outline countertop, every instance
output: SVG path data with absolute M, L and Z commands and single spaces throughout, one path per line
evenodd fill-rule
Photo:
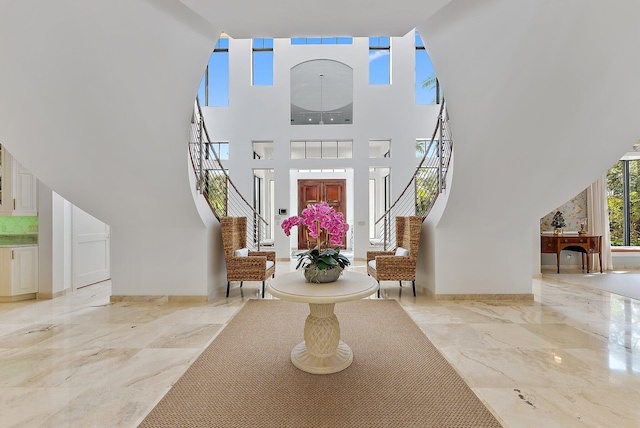
M 29 246 L 38 245 L 38 234 L 10 235 L 0 235 L 0 247 L 10 247 Z

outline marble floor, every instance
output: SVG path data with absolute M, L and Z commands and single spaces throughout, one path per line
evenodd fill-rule
M 582 285 L 578 274 L 571 283 L 543 273 L 541 278 L 531 279 L 535 301 L 526 303 L 439 302 L 420 294 L 414 299 L 409 287 L 400 288 L 396 282 L 383 282 L 382 297 L 397 299 L 505 427 L 638 427 L 640 422 L 640 301 L 605 291 Z M 81 289 L 57 299 L 0 304 L 0 427 L 135 427 L 246 301 L 259 296 L 259 283 L 245 283 L 243 289 L 232 287 L 230 299 L 220 298 L 205 304 L 184 304 L 129 302 L 109 303 L 111 285 L 108 281 Z M 278 261 L 277 274 L 292 270 L 291 263 Z M 352 270 L 364 272 L 364 262 L 355 261 Z M 609 274 L 599 276 L 607 282 Z

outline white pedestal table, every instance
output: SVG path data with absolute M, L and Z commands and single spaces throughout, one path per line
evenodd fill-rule
M 295 346 L 291 353 L 291 361 L 299 369 L 309 373 L 318 374 L 326 374 L 335 373 L 347 368 L 353 362 L 353 353 L 350 347 L 340 340 L 340 324 L 334 312 L 335 303 L 362 299 L 376 293 L 379 284 L 371 277 L 365 274 L 345 271 L 337 281 L 330 283 L 307 283 L 302 272 L 297 271 L 278 276 L 271 280 L 266 290 L 272 295 L 286 301 L 309 303 L 310 313 L 306 319 L 304 329 L 304 341 Z

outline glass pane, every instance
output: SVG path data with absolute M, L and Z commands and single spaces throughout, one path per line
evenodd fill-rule
M 316 125 L 351 124 L 353 116 L 353 69 L 345 64 L 331 60 L 311 60 L 296 65 L 290 69 L 290 125 Z
M 268 142 L 253 142 L 253 146 L 254 158 L 259 159 L 273 159 L 273 142 Z
M 630 230 L 630 246 L 640 246 L 640 170 L 639 172 L 640 164 L 640 160 L 629 160 L 629 190 L 630 212 L 629 224 Z
M 306 38 L 291 38 L 291 44 L 294 45 L 302 45 L 306 44 Z
M 321 39 L 321 43 L 324 44 L 336 44 L 337 42 L 337 38 L 335 37 L 324 37 Z
M 426 214 L 433 203 L 437 194 L 437 169 L 431 168 L 420 168 L 416 175 L 415 185 L 416 199 L 416 215 L 423 216 Z
M 369 158 L 380 158 L 389 157 L 390 149 L 390 140 L 369 140 Z
M 352 148 L 352 141 L 339 141 L 338 144 L 338 158 L 344 159 L 353 157 Z
M 321 44 L 321 38 L 307 38 L 307 44 L 311 45 L 316 44 Z
M 304 159 L 305 157 L 305 142 L 303 141 L 292 141 L 291 143 L 290 154 L 291 159 Z
M 415 31 L 415 46 L 418 47 L 423 47 L 424 45 L 423 41 L 420 36 L 418 32 L 419 31 Z
M 227 143 L 220 143 L 216 149 L 217 151 L 218 149 L 218 153 L 220 160 L 228 160 L 229 158 L 229 144 Z
M 369 172 L 369 231 L 370 245 L 376 246 L 382 244 L 383 232 L 383 228 L 381 224 L 375 225 L 375 223 L 384 213 L 388 207 L 388 200 L 390 200 L 389 188 L 389 176 L 390 168 L 370 167 Z
M 201 82 L 199 86 L 197 95 L 199 102 L 200 106 L 206 106 L 207 101 L 205 97 L 205 85 L 206 81 L 205 79 L 205 75 L 202 76 Z M 206 75 L 206 70 L 205 73 Z
M 424 156 L 426 148 L 426 141 L 424 140 L 416 140 L 416 158 L 421 158 Z
M 208 106 L 229 106 L 229 56 L 228 52 L 213 52 L 210 58 L 208 66 L 209 78 L 209 85 L 208 92 L 209 98 Z
M 375 207 L 376 199 L 376 195 L 375 188 L 376 180 L 370 178 L 369 183 L 369 239 L 375 239 L 375 217 L 376 209 L 375 211 L 376 205 Z
M 221 37 L 216 44 L 215 49 L 228 49 L 229 47 L 229 38 L 225 37 Z
M 390 50 L 369 50 L 369 84 L 373 85 L 380 84 L 390 84 Z
M 624 245 L 624 236 L 623 199 L 624 195 L 623 172 L 624 161 L 619 161 L 608 171 L 607 178 L 607 195 L 610 226 L 610 241 L 612 246 L 620 246 Z
M 416 100 L 416 104 L 437 104 L 436 93 L 436 77 L 434 69 L 426 50 L 421 49 L 417 49 L 415 53 L 415 72 L 416 80 L 415 84 Z
M 269 49 L 273 49 L 273 38 L 267 38 L 263 39 L 263 47 Z
M 252 84 L 255 86 L 273 86 L 273 51 L 261 51 L 259 52 L 253 52 L 253 80 Z
M 325 159 L 334 159 L 338 158 L 337 145 L 337 141 L 323 141 L 322 143 L 321 141 L 322 151 L 322 158 Z
M 309 159 L 319 159 L 322 157 L 321 148 L 321 142 L 319 141 L 307 141 L 306 144 L 306 158 Z
M 352 38 L 350 37 L 339 37 L 338 40 L 338 44 L 352 44 Z

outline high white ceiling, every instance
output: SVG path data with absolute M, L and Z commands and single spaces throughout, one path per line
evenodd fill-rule
M 223 23 L 223 30 L 233 38 L 271 37 L 277 38 L 315 36 L 366 36 L 377 35 L 402 36 L 447 4 L 451 0 L 396 0 L 392 2 L 385 0 L 352 1 L 334 0 L 326 0 L 319 2 L 304 0 L 280 0 L 276 2 L 249 0 L 218 1 L 214 0 L 180 0 L 186 5 L 210 22 L 217 24 Z

